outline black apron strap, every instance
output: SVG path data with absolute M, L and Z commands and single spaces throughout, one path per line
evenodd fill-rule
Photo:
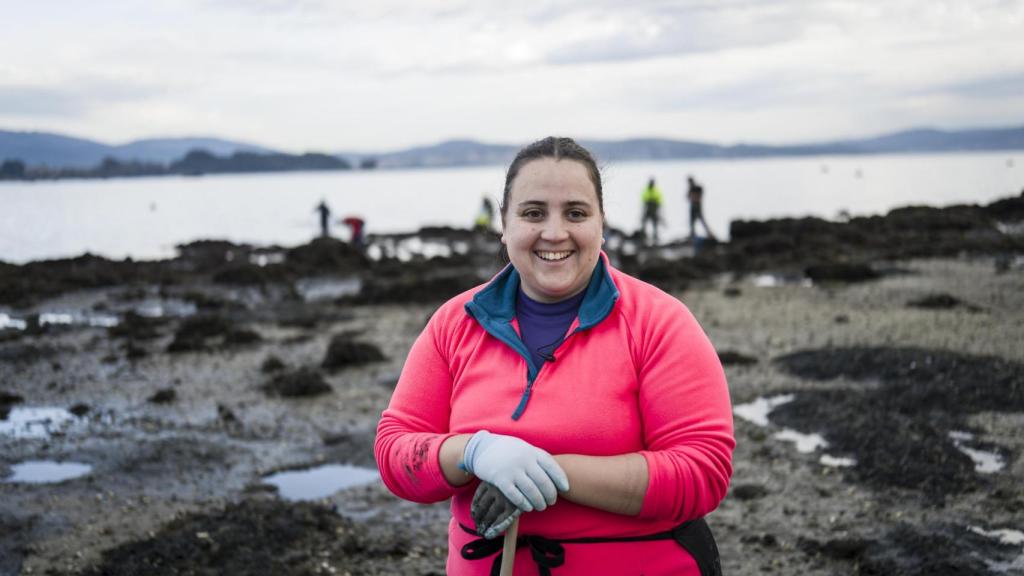
M 703 518 L 698 518 L 684 523 L 671 530 L 647 535 L 628 537 L 594 537 L 556 540 L 533 535 L 522 535 L 517 538 L 516 548 L 528 547 L 541 576 L 551 576 L 551 570 L 565 564 L 565 551 L 562 544 L 576 544 L 649 541 L 672 539 L 681 545 L 695 560 L 700 570 L 701 576 L 722 576 L 719 553 L 711 530 Z M 489 539 L 479 538 L 464 545 L 460 552 L 463 558 L 469 560 L 478 560 L 497 554 L 492 563 L 491 576 L 499 575 L 503 545 L 502 538 Z M 460 523 L 460 528 L 466 533 L 477 535 L 474 530 Z

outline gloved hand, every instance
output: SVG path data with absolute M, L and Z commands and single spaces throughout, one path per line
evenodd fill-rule
M 471 506 L 471 515 L 476 526 L 477 533 L 487 539 L 492 539 L 505 531 L 522 512 L 508 500 L 498 488 L 486 482 L 481 482 L 476 490 Z
M 513 436 L 494 434 L 482 429 L 471 437 L 465 448 L 461 465 L 464 469 L 496 487 L 521 511 L 544 510 L 547 506 L 555 503 L 558 490 L 567 491 L 569 487 L 567 476 L 549 453 Z

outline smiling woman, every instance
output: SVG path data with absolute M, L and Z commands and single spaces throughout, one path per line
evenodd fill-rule
M 592 155 L 569 138 L 542 139 L 521 150 L 507 172 L 502 204 L 503 236 L 511 263 L 489 282 L 451 299 L 436 312 L 412 348 L 389 405 L 379 423 L 374 453 L 384 482 L 398 496 L 421 503 L 452 499 L 447 574 L 496 574 L 499 549 L 492 539 L 519 519 L 517 573 L 602 574 L 720 574 L 717 548 L 703 516 L 718 506 L 728 488 L 734 444 L 730 399 L 720 361 L 700 326 L 679 300 L 613 268 L 601 251 L 604 218 L 601 179 Z
M 537 302 L 557 302 L 577 294 L 585 288 L 597 263 L 602 242 L 603 211 L 593 183 L 588 175 L 587 167 L 578 161 L 545 158 L 531 161 L 520 169 L 510 189 L 506 188 L 501 210 L 504 230 L 502 237 L 512 264 L 521 276 L 523 292 Z

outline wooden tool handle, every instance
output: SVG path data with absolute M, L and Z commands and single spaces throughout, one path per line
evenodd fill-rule
M 516 549 L 516 544 L 518 531 L 519 519 L 518 516 L 506 531 L 504 537 L 504 542 L 502 560 L 500 568 L 500 576 L 512 576 L 513 572 Z

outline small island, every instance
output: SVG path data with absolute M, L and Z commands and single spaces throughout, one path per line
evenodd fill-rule
M 210 174 L 280 172 L 295 171 L 351 170 L 353 166 L 344 159 L 321 153 L 308 153 L 297 155 L 278 153 L 235 152 L 229 156 L 219 156 L 203 149 L 193 149 L 180 159 L 166 164 L 133 160 L 127 162 L 110 156 L 92 168 L 29 166 L 19 159 L 7 159 L 0 163 L 0 180 L 36 180 L 78 178 L 105 178 L 176 175 L 199 176 Z

